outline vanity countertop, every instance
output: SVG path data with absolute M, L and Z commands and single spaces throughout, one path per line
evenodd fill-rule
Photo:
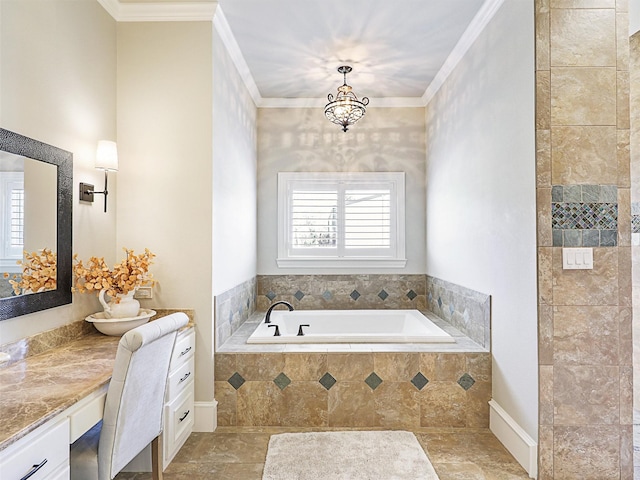
M 2 412 L 0 424 L 0 451 L 5 448 L 110 381 L 117 348 L 120 337 L 111 337 L 96 333 L 82 337 L 65 345 L 23 360 L 0 370 L 0 412 Z

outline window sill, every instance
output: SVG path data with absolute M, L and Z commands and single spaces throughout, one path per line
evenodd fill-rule
M 278 268 L 373 268 L 405 268 L 407 261 L 406 259 L 386 259 L 373 257 L 371 258 L 338 258 L 316 257 L 307 257 L 305 258 L 279 258 L 276 260 Z

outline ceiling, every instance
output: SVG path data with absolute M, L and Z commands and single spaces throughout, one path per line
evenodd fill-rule
M 190 21 L 213 20 L 257 106 L 324 106 L 328 92 L 335 94 L 343 79 L 336 69 L 341 65 L 350 65 L 354 70 L 346 78 L 358 96 L 369 96 L 379 106 L 425 106 L 504 0 L 201 0 L 97 0 L 119 21 Z
M 346 79 L 358 96 L 365 95 L 372 98 L 422 97 L 484 4 L 483 0 L 219 0 L 219 5 L 262 99 L 279 98 L 325 98 L 328 93 L 336 93 L 336 89 L 342 82 L 342 75 L 337 72 L 337 67 L 344 64 L 353 66 L 353 71 Z

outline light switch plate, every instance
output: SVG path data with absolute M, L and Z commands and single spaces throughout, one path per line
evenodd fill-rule
M 142 299 L 151 299 L 153 298 L 153 294 L 152 287 L 148 286 L 142 286 L 137 288 L 135 295 L 134 293 L 134 298 L 139 300 Z
M 563 269 L 593 269 L 593 248 L 562 248 L 563 258 Z

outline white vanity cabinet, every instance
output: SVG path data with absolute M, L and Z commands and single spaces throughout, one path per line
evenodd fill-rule
M 49 422 L 35 430 L 4 450 L 0 454 L 0 479 L 5 480 L 16 480 L 27 479 L 32 480 L 69 479 L 69 421 L 64 418 L 56 422 Z
M 166 468 L 192 432 L 194 423 L 194 404 L 195 328 L 190 328 L 179 333 L 177 337 L 171 362 L 165 401 L 163 443 L 163 468 Z

